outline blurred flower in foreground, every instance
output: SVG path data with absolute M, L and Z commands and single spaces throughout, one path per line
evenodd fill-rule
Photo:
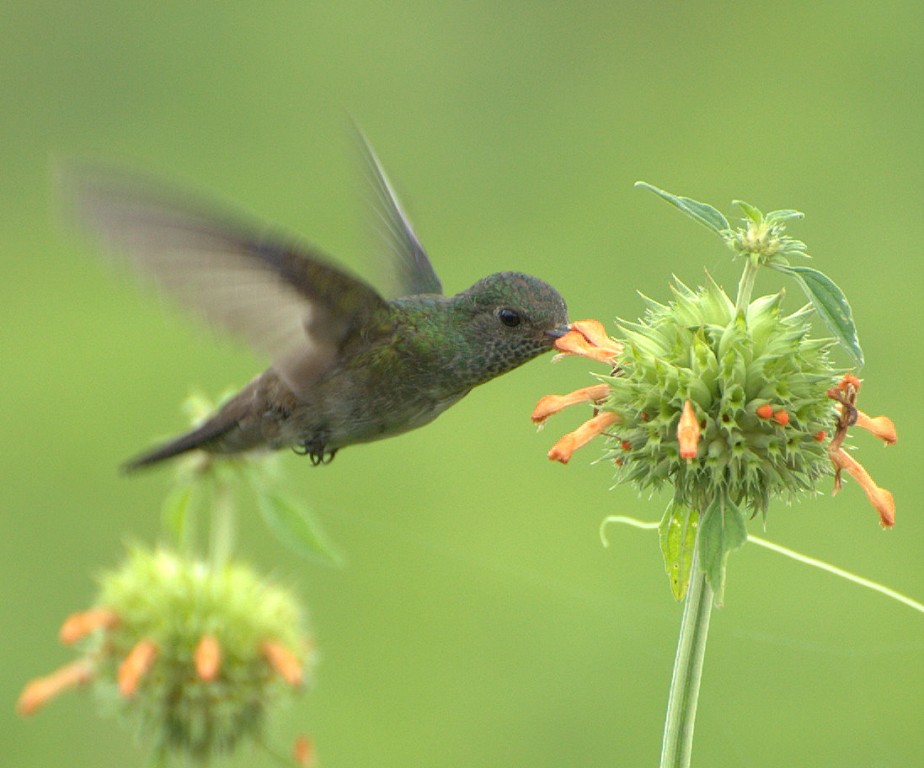
M 46 677 L 33 680 L 23 690 L 16 709 L 27 716 L 65 690 L 90 681 L 103 699 L 135 717 L 143 734 L 153 736 L 157 751 L 184 754 L 206 763 L 212 755 L 231 752 L 242 738 L 262 742 L 266 714 L 273 705 L 302 686 L 310 669 L 311 653 L 298 604 L 290 592 L 261 578 L 248 567 L 231 561 L 217 567 L 164 550 L 133 549 L 120 569 L 103 574 L 96 608 L 68 617 L 61 629 L 61 641 L 80 644 L 82 657 Z

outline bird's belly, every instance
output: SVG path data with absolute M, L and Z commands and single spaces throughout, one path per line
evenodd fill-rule
M 298 404 L 282 423 L 275 424 L 273 437 L 268 441 L 275 447 L 290 445 L 304 445 L 315 446 L 328 452 L 353 444 L 374 441 L 403 433 L 425 425 L 464 396 L 465 392 L 445 396 L 417 393 L 412 397 L 392 398 L 366 394 L 360 397 L 350 397 L 342 390 L 331 397 Z
M 332 424 L 329 445 L 334 449 L 355 443 L 368 442 L 400 434 L 428 424 L 445 410 L 460 399 L 462 394 L 448 398 L 421 398 L 407 401 L 397 404 L 389 402 L 376 403 L 362 402 L 347 417 L 338 424 Z

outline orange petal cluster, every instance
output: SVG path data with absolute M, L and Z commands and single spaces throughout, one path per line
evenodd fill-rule
M 893 495 L 887 490 L 878 486 L 863 466 L 842 447 L 849 427 L 855 425 L 869 431 L 889 446 L 897 442 L 897 432 L 891 419 L 884 416 L 870 417 L 855 406 L 861 383 L 857 377 L 847 373 L 836 386 L 828 390 L 828 396 L 838 403 L 839 414 L 835 433 L 828 447 L 828 453 L 835 467 L 835 479 L 834 494 L 842 488 L 841 472 L 846 471 L 861 486 L 870 502 L 879 514 L 881 525 L 886 528 L 891 528 L 895 522 L 895 505 Z
M 595 405 L 594 416 L 579 427 L 558 440 L 548 453 L 549 459 L 566 464 L 575 451 L 620 421 L 619 414 L 596 409 L 606 400 L 609 388 L 605 383 L 582 388 L 563 395 L 545 395 L 537 404 L 531 416 L 532 421 L 541 426 L 549 417 L 570 406 L 583 403 Z M 607 335 L 603 324 L 596 320 L 588 319 L 573 322 L 568 332 L 556 340 L 554 346 L 560 353 L 555 359 L 571 355 L 579 355 L 616 368 L 618 356 L 623 352 L 623 345 Z

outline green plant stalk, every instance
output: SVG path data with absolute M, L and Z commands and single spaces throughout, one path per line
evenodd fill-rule
M 235 516 L 236 512 L 233 494 L 227 479 L 222 477 L 213 479 L 212 506 L 210 524 L 210 558 L 212 566 L 217 569 L 225 565 L 233 552 L 236 530 Z
M 699 565 L 698 553 L 694 552 L 673 670 L 661 753 L 660 768 L 687 768 L 691 764 L 694 724 L 713 601 L 713 591 L 706 582 L 704 574 Z
M 744 271 L 740 280 L 736 300 L 736 313 L 740 315 L 746 311 L 749 305 L 759 267 L 750 257 L 746 262 Z

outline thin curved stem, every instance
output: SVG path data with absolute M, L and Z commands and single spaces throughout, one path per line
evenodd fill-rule
M 698 553 L 694 553 L 673 671 L 661 753 L 660 768 L 687 768 L 691 761 L 695 718 L 713 600 L 713 594 L 699 565 Z
M 914 599 L 884 585 L 818 559 L 805 555 L 783 546 L 754 535 L 748 535 L 748 542 L 762 547 L 797 561 L 830 573 L 884 595 L 919 612 L 924 614 L 924 603 Z

